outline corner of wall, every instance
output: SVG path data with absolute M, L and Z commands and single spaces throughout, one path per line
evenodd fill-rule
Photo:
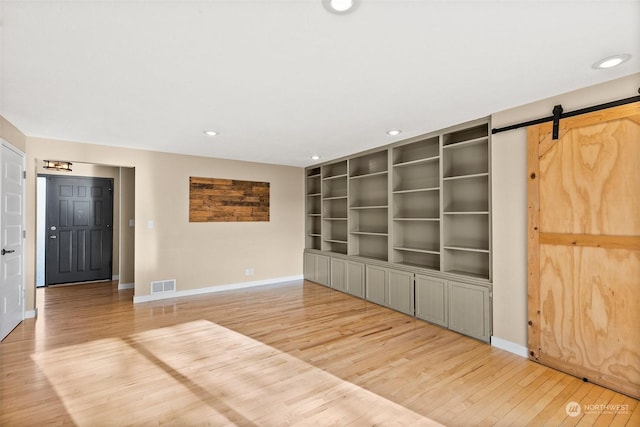
M 26 152 L 27 140 L 26 135 L 23 133 L 16 127 L 2 116 L 0 116 L 0 137 L 7 141 L 23 152 Z

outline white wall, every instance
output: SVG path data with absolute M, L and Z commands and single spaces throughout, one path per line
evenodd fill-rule
M 492 186 L 493 232 L 493 343 L 518 353 L 527 353 L 527 190 L 526 128 L 497 134 L 492 136 Z M 493 114 L 491 125 L 495 128 L 551 115 L 554 105 L 561 104 L 565 112 L 571 111 L 610 101 L 636 96 L 640 87 L 640 74 L 635 74 L 630 76 L 539 101 L 534 103 Z

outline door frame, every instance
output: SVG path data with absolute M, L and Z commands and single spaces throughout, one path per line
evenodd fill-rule
M 116 231 L 113 226 L 114 222 L 115 214 L 114 196 L 115 190 L 114 186 L 115 182 L 114 178 L 101 176 L 70 175 L 62 174 L 52 174 L 40 173 L 35 177 L 54 178 L 68 178 L 93 180 L 97 179 L 102 180 L 106 180 L 110 182 L 111 212 L 111 224 L 110 228 L 111 232 L 111 242 L 109 254 L 110 273 L 108 279 L 101 279 L 84 281 L 50 284 L 53 286 L 83 284 L 93 282 L 104 282 L 113 280 L 114 242 L 114 235 Z M 47 270 L 46 272 L 48 245 L 45 237 L 44 248 L 44 287 L 51 286 L 48 284 L 47 283 Z M 45 218 L 43 226 L 46 235 L 46 226 L 48 215 L 48 193 L 50 190 L 48 183 L 47 183 L 44 196 L 45 202 Z
M 2 148 L 6 148 L 14 152 L 20 156 L 22 160 L 23 180 L 22 192 L 21 219 L 22 237 L 23 245 L 22 243 L 21 266 L 22 272 L 21 295 L 22 306 L 21 321 L 25 319 L 27 313 L 25 307 L 26 295 L 26 272 L 25 268 L 26 264 L 25 260 L 26 248 L 25 232 L 26 230 L 26 154 L 15 146 L 4 139 L 0 137 L 0 141 Z M 0 208 L 0 225 L 2 220 L 2 211 Z M 2 155 L 2 150 L 0 150 L 0 159 Z M 31 317 L 35 317 L 35 311 Z M 0 190 L 0 197 L 3 196 Z M 0 340 L 5 339 L 4 335 Z M 0 175 L 0 181 L 2 178 L 0 173 Z

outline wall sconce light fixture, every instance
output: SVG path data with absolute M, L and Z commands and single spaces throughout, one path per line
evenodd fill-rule
M 48 160 L 44 160 L 44 164 L 43 167 L 44 169 L 61 171 L 65 171 L 69 172 L 72 171 L 72 163 L 67 161 Z

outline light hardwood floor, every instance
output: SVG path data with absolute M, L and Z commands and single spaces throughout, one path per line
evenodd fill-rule
M 323 426 L 414 425 L 597 425 L 640 426 L 640 408 L 636 400 L 542 366 L 480 342 L 310 282 L 296 283 L 132 305 L 132 290 L 118 292 L 116 283 L 38 289 L 39 318 L 26 320 L 0 344 L 0 426 L 78 425 L 82 426 L 159 425 Z M 569 402 L 576 402 L 581 413 L 573 418 L 566 413 Z

